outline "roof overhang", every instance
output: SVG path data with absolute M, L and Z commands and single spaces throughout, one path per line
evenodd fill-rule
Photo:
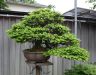
M 77 8 L 77 19 L 79 20 L 83 20 L 89 22 L 87 21 L 92 22 L 96 22 L 96 11 L 91 10 L 82 8 Z M 66 19 L 73 20 L 74 22 L 75 12 L 74 14 L 75 9 L 73 9 L 69 11 L 64 13 L 62 16 Z

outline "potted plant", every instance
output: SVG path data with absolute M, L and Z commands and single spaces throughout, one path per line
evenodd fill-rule
M 79 47 L 79 43 L 80 43 L 78 39 L 71 33 L 69 28 L 63 24 L 64 19 L 63 18 L 62 16 L 61 18 L 61 14 L 55 11 L 48 8 L 43 8 L 45 9 L 39 9 L 30 13 L 28 14 L 30 15 L 25 16 L 20 22 L 13 25 L 12 28 L 7 31 L 9 37 L 11 37 L 11 38 L 16 40 L 16 42 L 20 43 L 31 42 L 33 46 L 33 47 L 29 49 L 25 49 L 24 51 L 24 55 L 27 59 L 27 60 L 31 61 L 42 62 L 48 61 L 46 60 L 48 59 L 50 55 L 61 57 L 69 59 L 78 60 L 88 60 L 88 56 L 89 56 L 87 51 L 84 49 Z

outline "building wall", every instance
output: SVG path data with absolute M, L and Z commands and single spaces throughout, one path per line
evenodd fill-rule
M 33 65 L 29 65 L 25 63 L 26 60 L 23 55 L 23 50 L 26 48 L 30 47 L 30 44 L 29 43 L 21 44 L 17 43 L 13 40 L 8 37 L 6 33 L 6 30 L 10 28 L 13 24 L 18 22 L 22 19 L 20 17 L 4 16 L 0 16 L 0 75 L 29 75 L 29 74 L 33 67 L 30 67 Z M 78 23 L 78 38 L 80 38 L 81 42 L 81 46 L 84 48 L 88 49 L 90 53 L 91 56 L 89 61 L 94 62 L 96 62 L 96 45 L 95 47 L 96 41 L 96 28 L 95 24 L 87 23 Z M 55 57 L 51 57 L 49 61 L 53 63 L 53 65 L 47 66 L 49 65 L 45 66 L 42 66 L 42 75 L 64 75 L 64 71 L 69 68 L 71 68 L 71 66 L 77 63 L 77 64 L 82 62 L 75 61 L 75 62 L 71 60 L 64 59 Z M 74 23 L 70 22 L 65 23 L 73 30 L 70 31 L 74 32 Z M 33 73 L 33 75 L 35 75 L 35 70 L 31 73 Z
M 7 2 L 8 8 L 13 11 L 17 11 L 26 12 L 30 12 L 35 10 L 39 8 L 40 7 L 37 7 L 25 4 L 19 3 L 11 3 Z

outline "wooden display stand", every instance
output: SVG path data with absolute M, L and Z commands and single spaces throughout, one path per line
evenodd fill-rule
M 49 61 L 41 63 L 39 63 L 32 61 L 26 61 L 27 64 L 34 64 L 36 69 L 36 75 L 40 75 L 41 66 L 45 66 L 52 65 L 54 64 L 50 62 Z

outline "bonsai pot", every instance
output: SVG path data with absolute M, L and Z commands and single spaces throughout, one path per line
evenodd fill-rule
M 27 60 L 28 61 L 41 62 L 46 62 L 50 57 L 49 56 L 45 57 L 43 54 L 43 52 L 30 52 L 26 50 L 22 51 L 24 52 L 24 55 Z
M 27 60 L 28 61 L 41 62 L 45 62 L 51 57 L 47 56 L 44 56 L 43 53 L 46 49 L 45 48 L 41 46 L 35 46 L 37 45 L 33 46 L 33 48 L 29 49 L 25 49 L 23 52 L 25 57 Z

